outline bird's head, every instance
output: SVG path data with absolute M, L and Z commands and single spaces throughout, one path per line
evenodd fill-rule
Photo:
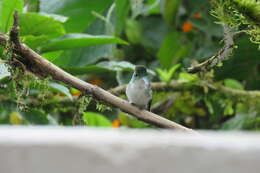
M 145 66 L 137 65 L 135 68 L 134 72 L 133 77 L 137 79 L 143 77 L 147 76 L 148 74 Z

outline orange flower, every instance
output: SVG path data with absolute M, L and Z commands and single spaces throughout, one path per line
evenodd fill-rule
M 193 17 L 193 18 L 198 19 L 202 18 L 202 17 L 201 13 L 198 12 L 194 14 Z
M 99 79 L 98 78 L 91 80 L 90 83 L 97 86 L 102 86 L 103 84 L 103 82 Z
M 182 31 L 185 32 L 190 32 L 192 29 L 192 22 L 188 21 L 184 22 L 184 24 L 182 26 Z
M 120 127 L 121 123 L 119 120 L 114 120 L 112 123 L 112 127 L 115 128 L 116 128 Z

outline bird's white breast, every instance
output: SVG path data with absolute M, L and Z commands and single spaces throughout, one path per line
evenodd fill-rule
M 146 108 L 146 107 L 151 99 L 152 98 L 152 94 L 150 89 L 149 82 L 148 82 L 143 79 L 139 79 L 131 83 L 129 83 L 126 89 L 126 94 L 130 102 L 135 104 L 141 107 Z

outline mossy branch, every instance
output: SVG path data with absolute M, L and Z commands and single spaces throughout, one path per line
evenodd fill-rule
M 63 82 L 66 84 L 79 90 L 83 93 L 90 96 L 99 101 L 105 104 L 118 108 L 124 112 L 128 113 L 147 123 L 160 127 L 167 128 L 171 128 L 192 133 L 198 133 L 190 129 L 185 127 L 181 125 L 159 116 L 151 112 L 145 110 L 141 110 L 138 108 L 132 105 L 126 101 L 108 92 L 101 88 L 88 83 L 79 79 L 64 71 L 60 68 L 50 62 L 35 52 L 27 46 L 19 41 L 18 15 L 15 12 L 14 19 L 14 25 L 10 33 L 10 39 L 13 46 L 13 51 L 19 56 L 15 57 L 26 67 L 26 69 L 30 71 L 34 74 L 40 76 L 44 78 L 51 76 L 55 80 Z M 0 34 L 0 43 L 6 43 L 7 41 L 5 35 Z
M 219 23 L 227 24 L 228 25 L 232 27 L 237 28 L 240 33 L 244 32 L 250 35 L 250 39 L 253 43 L 258 44 L 260 44 L 260 1 L 256 0 L 212 0 L 213 8 L 214 8 L 211 12 L 212 15 L 218 19 L 219 19 Z
M 260 104 L 260 91 L 250 91 L 234 89 L 226 87 L 220 84 L 208 84 L 208 88 L 212 91 L 217 91 L 229 97 L 237 98 L 237 100 L 247 102 L 247 103 L 252 102 L 256 102 L 256 104 Z M 190 91 L 196 89 L 203 91 L 204 88 L 203 88 L 205 84 L 199 84 L 193 85 L 176 81 L 172 81 L 171 83 L 155 82 L 150 84 L 154 92 L 177 92 Z M 110 89 L 109 92 L 116 95 L 121 95 L 125 93 L 126 85 L 122 85 L 115 88 Z

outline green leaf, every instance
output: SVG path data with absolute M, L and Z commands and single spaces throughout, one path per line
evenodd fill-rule
M 68 98 L 72 100 L 73 99 L 69 89 L 66 87 L 60 84 L 56 83 L 51 83 L 49 84 L 52 90 L 59 93 L 63 94 L 68 97 Z
M 101 62 L 95 65 L 90 65 L 82 67 L 66 67 L 65 70 L 70 73 L 74 75 L 80 75 L 92 73 L 99 73 L 108 72 L 125 71 L 133 71 L 135 67 L 136 66 L 126 61 L 103 61 L 105 62 Z M 148 70 L 148 72 L 154 74 L 154 72 L 150 70 Z
M 106 127 L 112 127 L 112 124 L 107 118 L 100 114 L 92 112 L 85 112 L 83 116 L 83 120 L 87 126 L 91 126 Z
M 130 8 L 130 1 L 128 0 L 117 0 L 115 1 L 116 5 L 116 24 L 115 31 L 117 36 L 119 36 L 123 30 L 125 24 Z
M 61 15 L 46 13 L 43 12 L 39 13 L 40 15 L 50 17 L 62 23 L 65 23 L 68 19 L 68 17 Z
M 119 115 L 119 119 L 122 125 L 125 126 L 133 128 L 147 128 L 148 126 L 147 124 L 137 119 L 122 112 Z
M 112 57 L 112 46 L 111 44 L 109 45 L 104 45 L 92 46 L 81 48 L 65 50 L 64 51 L 61 55 L 54 60 L 53 63 L 64 68 L 77 67 L 83 67 L 89 65 L 94 64 L 98 61 L 104 58 L 107 58 Z
M 9 120 L 10 124 L 15 125 L 21 125 L 23 122 L 23 118 L 19 112 L 11 112 L 9 116 Z
M 56 51 L 48 52 L 41 54 L 43 57 L 51 62 L 54 62 L 56 58 L 57 59 L 63 52 L 62 50 L 60 51 Z
M 168 83 L 166 82 L 170 82 L 171 79 L 175 72 L 180 66 L 180 64 L 177 64 L 173 66 L 169 69 L 171 70 L 163 70 L 158 68 L 156 69 L 159 74 L 159 76 L 161 80 L 162 81 Z
M 104 61 L 106 62 L 102 62 L 97 64 L 98 66 L 106 68 L 110 70 L 117 71 L 122 71 L 120 70 L 128 71 L 132 71 L 135 67 L 136 66 L 131 63 L 126 61 Z
M 216 68 L 215 75 L 217 80 L 223 80 L 227 78 L 234 79 L 239 81 L 243 81 L 246 83 L 247 89 L 253 89 L 255 90 L 260 88 L 260 76 L 256 71 L 260 62 L 258 46 L 254 44 L 251 43 L 248 38 L 248 37 L 243 36 L 245 37 L 242 37 L 236 41 L 236 45 L 238 46 L 238 49 L 234 49 L 234 53 L 233 57 L 236 57 L 234 58 L 230 58 L 227 62 L 226 60 L 222 68 Z
M 163 16 L 165 20 L 166 21 L 170 24 L 176 24 L 177 12 L 178 14 L 179 7 L 181 4 L 181 0 L 167 0 L 163 1 Z
M 25 35 L 27 36 L 23 36 L 22 39 L 23 43 L 24 43 L 32 49 L 36 49 L 43 44 L 49 40 L 49 36 L 47 35 L 36 36 L 32 35 Z
M 180 58 L 187 56 L 187 55 L 189 52 L 189 45 L 184 45 L 180 42 L 181 38 L 181 37 L 180 33 L 176 32 L 171 32 L 165 36 L 165 38 L 158 52 L 157 56 L 160 62 L 163 67 L 167 68 L 171 67 L 172 64 L 176 63 L 179 59 Z
M 166 33 L 167 34 L 169 26 L 160 18 L 156 16 L 151 16 L 148 18 L 142 18 L 138 21 L 141 23 L 144 32 L 143 33 L 141 44 L 147 49 L 145 50 L 150 50 L 151 52 L 149 53 L 153 54 L 156 54 L 161 46 L 162 43 L 165 38 Z M 156 22 L 156 26 L 155 24 Z
M 51 41 L 42 46 L 42 52 L 52 51 L 68 49 L 85 47 L 88 46 L 100 45 L 105 44 L 129 44 L 123 40 L 120 39 L 112 36 L 99 35 L 99 36 L 84 34 L 78 34 L 74 33 L 76 34 L 67 34 L 63 36 L 62 37 Z
M 139 15 L 143 13 L 144 9 L 144 0 L 130 0 L 131 4 L 131 11 L 132 15 L 131 18 L 133 19 L 137 17 Z
M 169 76 L 167 72 L 168 71 L 162 70 L 164 69 L 157 68 L 156 71 L 158 72 L 160 80 L 164 82 L 168 82 Z
M 95 16 L 91 14 L 94 11 L 100 14 L 106 9 L 113 3 L 113 0 L 41 0 L 40 7 L 41 12 L 63 15 L 69 17 L 69 19 L 65 24 L 66 31 L 70 32 L 81 32 L 85 31 L 88 26 L 95 20 Z
M 51 115 L 49 114 L 48 113 L 47 118 L 49 122 L 49 125 L 59 125 L 58 121 Z
M 28 12 L 38 12 L 39 10 L 39 8 L 40 0 L 26 0 L 26 7 Z
M 140 43 L 142 41 L 143 35 L 143 29 L 141 24 L 136 20 L 132 19 L 128 19 L 126 22 L 125 32 L 127 36 L 127 38 L 131 43 L 136 44 Z
M 31 124 L 48 124 L 49 122 L 48 117 L 47 119 L 47 115 L 44 111 L 36 109 L 32 109 L 26 112 L 23 112 L 23 117 Z
M 232 101 L 228 100 L 225 104 L 224 111 L 224 115 L 233 115 L 235 111 L 233 107 Z
M 4 32 L 5 34 L 9 30 L 13 22 L 13 15 L 15 10 L 19 11 L 17 12 L 22 12 L 23 7 L 24 3 L 23 0 L 0 0 L 0 31 Z
M 231 119 L 227 121 L 224 123 L 223 124 L 221 128 L 221 129 L 228 130 L 239 130 L 243 129 L 243 126 L 246 121 L 248 118 L 248 116 L 247 115 L 239 114 L 237 115 Z
M 160 14 L 160 1 L 162 0 L 147 0 L 145 3 L 145 9 L 146 7 L 145 11 L 146 11 L 150 14 Z
M 244 88 L 242 84 L 238 81 L 233 79 L 225 79 L 224 81 L 224 85 L 227 87 L 240 90 L 244 90 Z
M 125 61 L 106 61 L 96 64 L 101 67 L 103 67 L 109 69 L 113 71 L 133 71 L 135 69 L 135 65 L 129 62 Z M 147 69 L 147 72 L 152 75 L 155 75 L 155 72 L 149 69 Z
M 113 50 L 115 46 L 116 45 L 109 44 L 105 44 L 107 45 L 88 46 L 88 47 L 65 50 L 62 54 L 53 61 L 56 65 L 63 67 L 83 67 L 87 65 L 95 64 L 100 59 L 113 57 Z M 103 21 L 99 20 L 96 20 L 95 22 L 91 24 L 89 28 L 87 29 L 86 33 L 93 35 L 104 35 L 106 32 L 106 25 Z
M 111 70 L 107 68 L 96 65 L 87 65 L 89 66 L 79 67 L 69 67 L 65 68 L 66 71 L 73 75 L 81 75 L 85 74 L 98 73 L 111 72 Z
M 40 45 L 42 45 L 49 40 L 55 38 L 64 34 L 65 32 L 64 28 L 61 22 L 51 17 L 45 16 L 35 13 L 25 13 L 20 15 L 20 20 L 21 34 L 23 42 L 33 49 L 37 49 Z
M 173 76 L 176 71 L 181 65 L 180 64 L 176 64 L 170 68 L 169 72 L 168 72 L 171 77 Z
M 52 18 L 53 17 L 44 16 L 37 13 L 24 13 L 20 15 L 20 28 L 21 28 L 20 32 L 21 36 L 29 35 L 38 36 L 47 35 L 50 37 L 56 37 L 65 34 L 65 31 L 63 26 L 61 22 Z
M 210 114 L 213 115 L 214 113 L 214 108 L 212 104 L 208 98 L 206 96 L 204 99 L 205 104 L 207 107 Z
M 181 82 L 186 82 L 184 83 L 189 82 L 193 82 L 199 80 L 199 77 L 195 74 L 184 73 L 180 73 L 179 76 L 179 77 L 178 81 Z

